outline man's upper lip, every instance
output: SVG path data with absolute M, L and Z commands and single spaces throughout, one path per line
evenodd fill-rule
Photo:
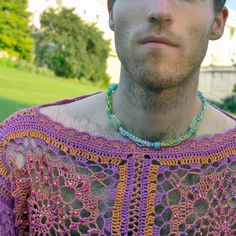
M 167 38 L 165 37 L 152 36 L 148 36 L 146 37 L 140 41 L 142 43 L 140 44 L 152 43 L 150 42 L 164 44 L 171 46 L 177 46 L 176 43 L 175 43 Z

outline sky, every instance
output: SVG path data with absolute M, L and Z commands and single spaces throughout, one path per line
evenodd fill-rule
M 235 10 L 236 10 L 236 0 L 226 0 L 226 6 L 227 6 Z

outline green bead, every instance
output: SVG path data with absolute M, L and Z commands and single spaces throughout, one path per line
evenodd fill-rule
M 117 117 L 113 114 L 110 116 L 110 120 L 111 124 L 115 131 L 119 131 L 120 126 L 121 128 L 121 123 Z
M 193 119 L 190 124 L 189 127 L 194 133 L 198 130 L 199 126 L 199 122 L 198 122 L 197 118 L 193 118 Z

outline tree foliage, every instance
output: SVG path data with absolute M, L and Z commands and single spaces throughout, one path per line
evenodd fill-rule
M 230 96 L 223 99 L 222 106 L 223 104 L 223 109 L 225 109 L 225 110 L 236 114 L 236 86 L 235 84 L 233 91 L 233 95 Z
M 85 79 L 94 82 L 108 83 L 108 76 L 106 72 L 106 63 L 108 56 L 110 42 L 103 38 L 103 33 L 97 29 L 95 25 L 85 23 L 79 16 L 74 13 L 74 9 L 60 8 L 56 11 L 51 9 L 43 13 L 41 17 L 41 30 L 35 35 L 36 43 L 36 65 L 43 66 L 47 65 L 49 69 L 53 70 L 56 75 L 68 78 L 72 78 Z
M 34 41 L 30 36 L 32 32 L 29 25 L 29 19 L 30 15 L 27 11 L 28 0 L 0 0 L 0 50 L 4 51 L 15 57 L 24 59 L 29 60 L 31 57 Z
M 226 111 L 236 114 L 236 85 L 235 85 L 233 90 L 233 94 L 230 96 L 226 97 L 222 99 L 222 102 L 218 103 L 220 102 L 209 101 L 218 107 Z

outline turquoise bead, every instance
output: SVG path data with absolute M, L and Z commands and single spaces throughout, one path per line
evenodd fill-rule
M 154 142 L 154 148 L 156 149 L 160 149 L 161 147 L 161 143 L 159 142 Z
M 197 118 L 193 118 L 193 120 L 191 122 L 189 127 L 191 127 L 189 128 L 195 132 L 198 130 L 199 126 L 199 120 L 198 122 Z
M 191 134 L 193 134 L 195 132 L 191 129 L 190 129 L 187 131 Z
M 114 92 L 118 87 L 118 84 L 114 84 L 110 85 L 109 89 L 108 89 L 110 93 Z

